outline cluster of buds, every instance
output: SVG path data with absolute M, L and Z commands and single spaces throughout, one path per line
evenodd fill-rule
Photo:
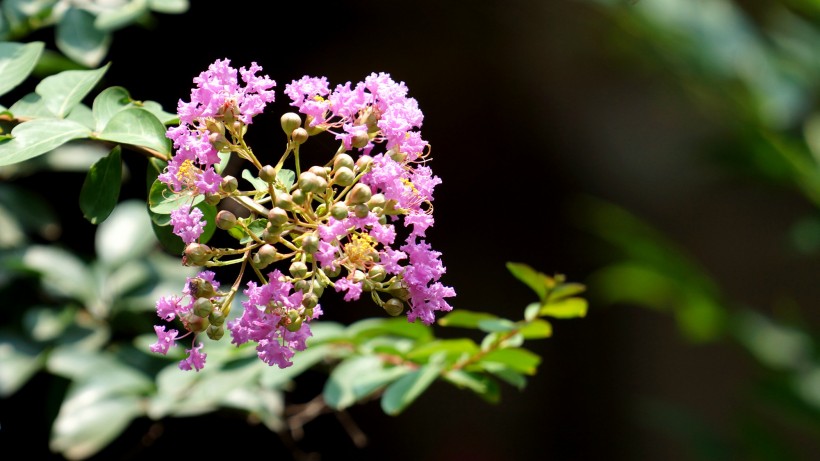
M 189 278 L 181 296 L 164 297 L 157 302 L 158 317 L 170 322 L 177 316 L 187 332 L 180 337 L 178 330 L 155 326 L 159 340 L 150 349 L 163 354 L 181 337 L 192 335 L 192 346 L 179 368 L 200 370 L 206 361 L 196 337 L 203 332 L 216 341 L 229 329 L 234 345 L 255 341 L 260 359 L 283 368 L 290 365 L 294 351 L 304 349 L 311 321 L 323 314 L 319 301 L 327 287 L 343 293 L 346 301 L 356 300 L 367 292 L 375 304 L 394 317 L 405 312 L 409 321 L 434 322 L 435 312 L 452 310 L 445 298 L 456 296 L 453 289 L 438 282 L 445 270 L 439 255 L 423 240 L 432 223 L 432 190 L 440 181 L 426 164 L 430 148 L 417 131 L 423 118 L 415 100 L 407 97 L 405 84 L 395 82 L 386 74 L 372 74 L 352 88 L 349 82 L 330 91 L 325 78 L 305 77 L 286 86 L 285 92 L 298 112 L 287 112 L 279 119 L 287 140 L 285 151 L 274 164 L 256 156 L 244 140 L 252 119 L 274 100 L 272 79 L 255 75 L 262 69 L 254 63 L 249 69 L 239 68 L 243 86 L 227 60 L 221 60 L 195 79 L 190 102 L 179 102 L 180 126 L 168 129 L 168 137 L 174 141 L 175 154 L 159 179 L 172 192 L 192 199 L 172 212 L 170 224 L 185 244 L 183 264 L 204 268 L 197 277 Z M 200 241 L 206 222 L 197 200 L 219 207 L 214 225 L 237 240 L 235 247 L 217 248 Z M 303 169 L 300 151 L 313 137 L 332 135 L 339 143 L 338 148 L 319 163 Z M 252 165 L 241 174 L 250 188 L 242 189 L 236 177 L 221 174 L 220 164 L 225 156 L 236 156 Z M 258 281 L 247 282 L 242 314 L 229 322 L 225 321 L 247 268 L 254 272 Z M 235 283 L 228 290 L 220 291 L 212 267 L 241 264 Z M 293 170 L 283 168 L 290 158 L 295 166 Z M 231 207 L 222 206 L 227 199 L 234 202 Z M 404 235 L 403 242 L 397 243 L 399 231 Z

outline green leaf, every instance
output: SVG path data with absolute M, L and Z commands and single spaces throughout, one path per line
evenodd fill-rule
M 95 128 L 95 124 L 93 114 L 91 108 L 90 108 L 84 104 L 78 103 L 65 118 L 79 123 L 87 127 L 92 130 Z
M 552 302 L 579 294 L 585 291 L 586 289 L 585 285 L 578 283 L 563 283 L 554 287 L 550 292 L 548 297 L 548 301 Z
M 267 219 L 256 219 L 247 224 L 248 229 L 255 235 L 259 237 L 265 229 L 267 225 L 268 221 Z M 244 245 L 255 240 L 243 229 L 237 226 L 232 228 L 230 234 L 231 235 L 236 237 L 237 232 L 241 233 L 240 244 Z
M 63 118 L 95 87 L 109 67 L 109 63 L 100 68 L 93 70 L 69 70 L 45 78 L 35 87 L 35 92 L 41 96 L 47 108 L 59 118 Z
M 355 356 L 341 362 L 331 373 L 326 382 L 322 394 L 325 401 L 330 407 L 336 410 L 341 410 L 351 406 L 360 400 L 377 391 L 389 383 L 410 372 L 408 368 L 399 366 L 395 367 L 385 367 L 383 361 L 375 356 Z
M 168 225 L 160 225 L 152 218 L 151 224 L 155 236 L 165 251 L 171 254 L 178 255 L 182 255 L 185 249 L 185 245 L 182 239 L 173 233 L 172 227 Z M 165 217 L 169 215 L 161 215 Z
M 295 181 L 295 172 L 291 170 L 282 168 L 277 174 L 277 180 L 282 183 L 285 189 L 290 189 Z
M 371 318 L 358 321 L 350 325 L 347 330 L 347 334 L 351 337 L 359 339 L 367 339 L 382 335 L 390 335 L 414 339 L 420 342 L 426 341 L 432 338 L 432 333 L 429 327 L 419 322 L 409 323 L 406 318 L 397 317 L 399 318 Z
M 539 315 L 542 304 L 538 302 L 531 303 L 525 308 L 524 317 L 526 321 L 531 321 L 537 318 Z
M 540 363 L 541 359 L 538 355 L 528 350 L 519 348 L 508 348 L 506 349 L 498 349 L 490 352 L 483 357 L 479 362 L 480 364 L 489 363 L 498 363 L 504 365 L 517 372 L 529 375 L 533 375 L 537 372 L 537 367 Z
M 242 170 L 241 177 L 249 181 L 256 191 L 263 192 L 267 192 L 269 188 L 268 183 L 263 180 L 256 177 L 247 169 Z
M 504 381 L 522 391 L 526 387 L 527 379 L 524 375 L 512 369 L 501 363 L 485 362 L 481 364 L 481 365 L 484 370 L 503 380 Z
M 182 13 L 188 10 L 189 6 L 189 0 L 148 0 L 148 4 L 150 9 L 160 13 L 169 14 L 175 14 Z
M 163 124 L 150 112 L 144 109 L 136 108 L 130 108 L 118 112 L 112 116 L 98 137 L 100 139 L 146 147 L 150 148 L 166 155 L 170 154 L 170 141 L 166 136 L 166 130 Z
M 108 9 L 100 12 L 96 17 L 93 24 L 95 28 L 104 31 L 112 31 L 122 28 L 135 22 L 142 16 L 148 12 L 148 0 L 132 0 L 115 9 Z
M 46 106 L 41 96 L 35 93 L 29 93 L 13 104 L 8 110 L 10 112 L 17 118 L 55 118 L 55 115 Z
M 143 201 L 132 199 L 120 203 L 113 210 L 109 218 L 99 226 L 95 236 L 95 248 L 98 259 L 107 271 L 124 263 L 147 255 L 156 242 L 150 229 L 150 221 Z
M 189 192 L 177 193 L 172 190 L 164 183 L 156 179 L 150 188 L 148 200 L 149 208 L 153 213 L 167 215 L 184 204 L 188 204 L 194 206 L 204 200 L 204 194 L 199 194 L 194 196 Z
M 436 354 L 440 354 L 448 361 L 453 361 L 465 355 L 471 355 L 479 352 L 479 346 L 472 340 L 468 338 L 457 338 L 455 339 L 443 339 L 431 341 L 418 346 L 407 353 L 407 358 L 417 362 L 421 362 L 426 360 Z
M 570 318 L 585 317 L 587 312 L 587 302 L 585 299 L 577 297 L 572 297 L 560 300 L 556 302 L 551 302 L 546 304 L 541 307 L 539 314 L 544 316 L 548 316 L 556 318 Z
M 125 88 L 118 86 L 114 86 L 105 89 L 97 95 L 92 104 L 92 109 L 95 121 L 95 131 L 102 131 L 110 119 L 117 113 L 127 108 L 132 107 L 130 94 Z
M 416 370 L 406 374 L 388 386 L 385 390 L 381 400 L 381 407 L 385 413 L 395 416 L 399 414 L 421 395 L 440 375 L 443 367 L 441 363 L 437 361 L 432 361 Z
M 179 124 L 178 114 L 165 111 L 159 103 L 154 101 L 134 101 L 135 105 L 149 111 L 154 114 L 163 125 L 175 124 Z
M 30 74 L 34 68 L 44 48 L 44 43 L 38 41 L 25 44 L 9 42 L 0 42 L 0 95 L 7 93 L 25 80 Z
M 71 140 L 87 137 L 91 134 L 91 130 L 79 123 L 69 120 L 43 119 L 36 119 L 17 125 L 12 131 L 13 139 L 0 143 L 0 166 L 14 164 L 43 154 Z
M 536 319 L 527 323 L 522 327 L 520 328 L 519 332 L 523 337 L 525 339 L 540 339 L 552 336 L 552 325 L 548 322 L 542 319 Z
M 121 186 L 122 175 L 121 146 L 116 146 L 108 155 L 95 163 L 87 173 L 79 197 L 79 204 L 85 218 L 93 224 L 99 224 L 107 218 L 116 205 L 118 200 Z
M 438 324 L 442 326 L 449 327 L 478 328 L 480 321 L 497 319 L 498 317 L 490 313 L 471 311 L 463 309 L 459 309 L 449 312 L 438 320 Z
M 486 375 L 462 370 L 452 370 L 444 373 L 444 378 L 448 381 L 460 388 L 467 388 L 478 394 L 481 398 L 490 403 L 495 404 L 500 401 L 500 389 L 497 383 Z
M 71 59 L 88 67 L 96 66 L 106 57 L 111 41 L 111 35 L 107 32 L 94 27 L 95 16 L 87 10 L 70 7 L 63 15 L 56 27 L 55 34 L 55 42 L 58 49 Z
M 545 299 L 549 287 L 548 287 L 547 283 L 550 279 L 545 275 L 522 263 L 507 262 L 506 266 L 509 272 L 516 278 L 531 288 L 538 296 L 541 300 Z
M 215 219 L 218 212 L 216 206 L 207 203 L 203 201 L 196 205 L 203 213 L 203 218 L 206 222 L 206 224 L 201 235 L 200 234 L 199 242 L 204 244 L 208 242 L 215 232 L 216 227 L 216 223 Z
M 43 283 L 47 289 L 59 295 L 74 298 L 89 304 L 96 302 L 98 298 L 95 289 L 95 281 L 86 264 L 74 254 L 54 246 L 32 245 L 25 250 L 22 257 L 23 266 L 41 274 Z
M 516 324 L 512 321 L 507 319 L 500 318 L 496 319 L 488 319 L 479 321 L 478 325 L 479 329 L 485 332 L 507 332 L 512 331 L 516 329 Z
M 9 332 L 0 332 L 0 397 L 6 398 L 13 394 L 29 380 L 43 365 L 43 351 L 41 347 L 34 344 L 15 333 Z

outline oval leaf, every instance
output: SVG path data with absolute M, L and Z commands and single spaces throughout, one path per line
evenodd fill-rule
M 122 172 L 121 150 L 120 146 L 116 146 L 107 156 L 99 160 L 91 167 L 86 176 L 80 192 L 79 203 L 84 216 L 91 224 L 99 224 L 107 218 L 116 205 L 118 200 L 121 186 Z
M 526 264 L 520 263 L 508 262 L 506 266 L 509 272 L 516 278 L 531 288 L 538 296 L 541 300 L 545 299 L 548 289 L 546 281 L 549 280 L 545 275 L 535 270 Z
M 92 110 L 95 121 L 95 131 L 102 131 L 110 119 L 117 113 L 129 107 L 132 107 L 130 94 L 125 88 L 117 86 L 107 88 L 98 94 L 94 100 L 92 106 Z
M 91 130 L 79 123 L 69 120 L 45 119 L 36 119 L 17 125 L 12 131 L 13 139 L 0 144 L 0 166 L 14 164 L 46 153 L 71 140 L 89 137 Z
M 41 96 L 47 108 L 59 118 L 65 117 L 96 85 L 110 66 L 107 64 L 101 68 L 93 70 L 69 70 L 45 78 L 35 87 L 35 92 Z
M 111 35 L 107 32 L 94 27 L 95 17 L 92 13 L 82 9 L 71 7 L 63 15 L 56 27 L 55 34 L 55 42 L 58 49 L 71 59 L 88 67 L 96 66 L 103 60 L 107 53 L 111 42 Z
M 118 112 L 110 119 L 100 134 L 99 139 L 147 147 L 166 155 L 170 154 L 170 141 L 166 136 L 165 126 L 149 111 L 139 108 L 130 108 Z
M 486 320 L 493 320 L 499 318 L 496 316 L 486 312 L 476 312 L 463 309 L 459 309 L 450 312 L 438 320 L 438 324 L 442 326 L 451 327 L 478 328 L 480 322 Z
M 573 318 L 586 316 L 588 305 L 586 299 L 575 297 L 571 297 L 556 302 L 552 302 L 541 307 L 539 314 L 544 316 L 548 316 L 556 318 Z
M 525 339 L 540 339 L 550 337 L 552 334 L 552 325 L 548 322 L 542 319 L 535 319 L 520 328 L 519 332 L 523 337 Z
M 0 43 L 0 95 L 4 94 L 14 88 L 25 80 L 30 74 L 34 68 L 43 50 L 44 46 L 44 42 L 33 42 L 25 44 L 9 42 Z
M 388 383 L 409 372 L 406 367 L 385 367 L 381 359 L 375 356 L 356 356 L 344 361 L 335 368 L 326 381 L 323 391 L 323 397 L 326 403 L 333 409 L 342 410 L 354 404 L 361 399 L 369 395 Z
M 536 373 L 537 367 L 540 363 L 541 359 L 537 354 L 525 349 L 516 348 L 514 349 L 498 349 L 490 352 L 481 359 L 480 363 L 496 363 L 504 365 L 513 370 L 524 374 L 533 375 Z
M 136 21 L 148 11 L 147 0 L 132 0 L 115 9 L 110 9 L 102 11 L 96 18 L 93 25 L 98 29 L 106 31 L 111 31 L 122 28 Z
M 391 384 L 386 388 L 381 400 L 381 407 L 385 413 L 395 416 L 399 414 L 421 395 L 436 379 L 440 374 L 442 370 L 441 364 L 435 361 L 431 362 L 403 376 Z

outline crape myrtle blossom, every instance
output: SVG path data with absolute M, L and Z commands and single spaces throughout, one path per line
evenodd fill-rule
M 372 73 L 361 82 L 341 84 L 332 89 L 326 78 L 306 76 L 287 85 L 284 91 L 298 111 L 282 114 L 280 124 L 287 138 L 286 150 L 278 160 L 254 156 L 244 137 L 253 120 L 274 98 L 274 80 L 260 75 L 261 67 L 256 64 L 235 70 L 227 59 L 216 61 L 196 78 L 189 102 L 178 102 L 179 125 L 166 130 L 173 143 L 175 153 L 158 179 L 174 204 L 168 223 L 185 246 L 181 263 L 205 268 L 197 276 L 188 278 L 180 294 L 162 297 L 156 304 L 157 317 L 175 325 L 155 325 L 157 340 L 149 350 L 164 355 L 183 338 L 191 340 L 179 368 L 198 371 L 206 365 L 206 355 L 200 333 L 219 341 L 227 329 L 235 346 L 254 344 L 258 358 L 267 364 L 285 368 L 292 365 L 296 352 L 306 349 L 306 342 L 312 335 L 310 323 L 323 314 L 318 300 L 329 286 L 349 303 L 368 297 L 390 315 L 399 315 L 407 308 L 407 320 L 433 324 L 437 313 L 451 311 L 448 301 L 456 292 L 439 281 L 446 271 L 439 253 L 426 242 L 428 230 L 433 226 L 433 190 L 441 181 L 428 166 L 430 149 L 419 130 L 424 119 L 416 100 L 407 96 L 407 87 L 384 73 Z M 338 143 L 334 154 L 309 167 L 302 162 L 315 155 L 299 157 L 304 143 L 316 135 L 333 136 Z M 240 182 L 231 176 L 222 176 L 218 167 L 234 155 L 253 164 L 242 171 L 243 185 L 251 189 L 239 190 Z M 235 264 L 240 269 L 234 283 L 223 292 L 211 268 Z M 204 231 L 212 218 L 212 225 L 229 233 L 228 248 L 212 248 Z M 229 318 L 233 302 L 244 282 L 242 310 Z M 233 208 L 220 206 L 225 199 L 249 212 L 238 217 Z M 287 159 L 292 159 L 296 170 L 284 168 Z M 252 272 L 257 280 L 242 280 Z M 218 209 L 209 215 L 206 206 Z

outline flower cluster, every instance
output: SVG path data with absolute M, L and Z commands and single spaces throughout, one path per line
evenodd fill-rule
M 186 244 L 183 263 L 204 268 L 241 264 L 239 275 L 230 290 L 221 291 L 210 268 L 189 279 L 182 296 L 164 297 L 157 304 L 157 314 L 165 321 L 180 319 L 187 333 L 156 325 L 158 340 L 150 350 L 164 354 L 178 340 L 191 334 L 194 340 L 179 368 L 201 370 L 206 356 L 196 338 L 203 331 L 212 339 L 221 339 L 226 326 L 235 345 L 254 341 L 260 360 L 287 368 L 295 351 L 302 350 L 311 334 L 309 323 L 323 313 L 318 301 L 327 286 L 342 294 L 346 301 L 358 300 L 365 292 L 391 316 L 406 311 L 408 320 L 432 324 L 437 312 L 452 310 L 446 299 L 455 296 L 455 291 L 439 281 L 445 270 L 438 253 L 426 241 L 426 231 L 435 223 L 432 214 L 433 189 L 442 181 L 428 167 L 429 146 L 419 132 L 424 117 L 404 84 L 393 81 L 387 73 L 371 74 L 362 82 L 329 87 L 327 79 L 306 76 L 287 85 L 284 92 L 298 112 L 286 112 L 280 119 L 288 147 L 274 165 L 258 158 L 244 140 L 249 124 L 274 98 L 274 80 L 256 75 L 262 69 L 255 63 L 238 71 L 244 86 L 227 59 L 215 62 L 195 80 L 190 102 L 178 103 L 180 126 L 168 129 L 168 137 L 174 141 L 175 154 L 159 179 L 174 198 L 191 198 L 169 214 L 174 233 Z M 331 134 L 340 144 L 325 164 L 301 168 L 300 150 L 310 137 Z M 207 223 L 198 203 L 219 208 L 214 224 L 237 240 L 236 248 L 213 248 L 201 239 Z M 251 190 L 240 190 L 237 179 L 219 172 L 220 154 L 235 155 L 251 163 Z M 242 314 L 225 323 L 246 268 L 252 269 L 259 281 L 247 281 Z M 240 217 L 220 203 L 230 199 L 248 212 Z M 295 171 L 283 168 L 288 158 L 294 161 Z

